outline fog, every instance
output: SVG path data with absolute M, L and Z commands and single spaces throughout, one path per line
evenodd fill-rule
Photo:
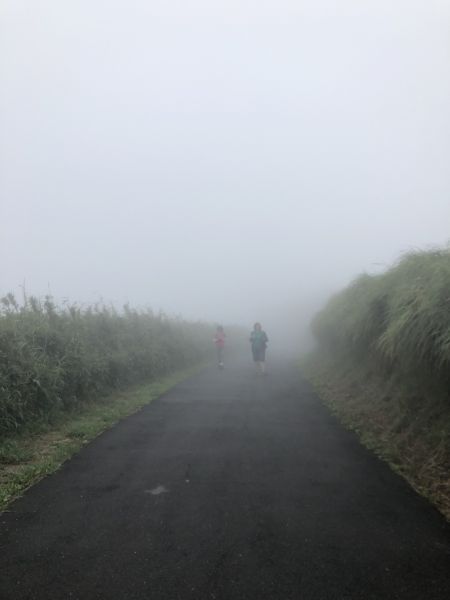
M 362 271 L 377 272 L 409 249 L 447 243 L 450 223 L 450 3 L 443 0 L 354 0 L 207 1 L 142 0 L 116 1 L 2 0 L 0 43 L 0 242 L 1 262 L 0 295 L 26 286 L 27 292 L 85 303 L 102 299 L 120 305 L 125 302 L 191 318 L 249 325 L 260 319 L 269 333 L 283 320 L 293 325 L 305 320 L 326 297 Z

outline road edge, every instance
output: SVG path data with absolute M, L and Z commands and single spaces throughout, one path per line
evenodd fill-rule
M 177 371 L 160 379 L 113 393 L 85 405 L 77 412 L 62 415 L 55 426 L 46 428 L 30 436 L 25 434 L 8 438 L 2 441 L 3 449 L 9 449 L 11 456 L 10 462 L 0 462 L 0 514 L 6 510 L 12 503 L 40 480 L 56 471 L 68 460 L 94 439 L 121 421 L 134 414 L 177 385 L 200 372 L 207 364 L 203 362 L 191 367 Z
M 387 386 L 381 378 L 368 378 L 366 374 L 355 368 L 323 356 L 318 353 L 314 353 L 302 358 L 299 366 L 302 376 L 309 382 L 318 398 L 346 429 L 356 433 L 362 445 L 371 451 L 388 464 L 390 468 L 406 480 L 415 491 L 425 498 L 450 522 L 450 482 L 446 468 L 448 457 L 445 449 L 438 438 L 434 439 L 433 432 L 424 430 L 426 415 L 422 417 L 417 414 L 414 422 L 409 422 L 403 411 L 402 400 L 402 392 Z

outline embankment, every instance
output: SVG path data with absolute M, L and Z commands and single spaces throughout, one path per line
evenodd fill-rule
M 450 517 L 450 250 L 442 250 L 409 253 L 383 275 L 363 275 L 331 299 L 313 321 L 313 330 L 318 343 L 317 350 L 303 362 L 303 371 L 320 395 L 344 424 L 358 433 L 363 442 L 385 459 L 421 493 L 430 498 L 443 513 Z

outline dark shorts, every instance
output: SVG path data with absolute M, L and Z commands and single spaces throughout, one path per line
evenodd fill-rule
M 252 347 L 253 360 L 256 362 L 264 362 L 265 360 L 266 347 Z

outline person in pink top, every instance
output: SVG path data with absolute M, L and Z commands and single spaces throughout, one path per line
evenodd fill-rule
M 224 369 L 223 356 L 226 335 L 222 326 L 218 326 L 216 330 L 215 336 L 213 340 L 215 344 L 217 352 L 218 366 L 220 369 Z

